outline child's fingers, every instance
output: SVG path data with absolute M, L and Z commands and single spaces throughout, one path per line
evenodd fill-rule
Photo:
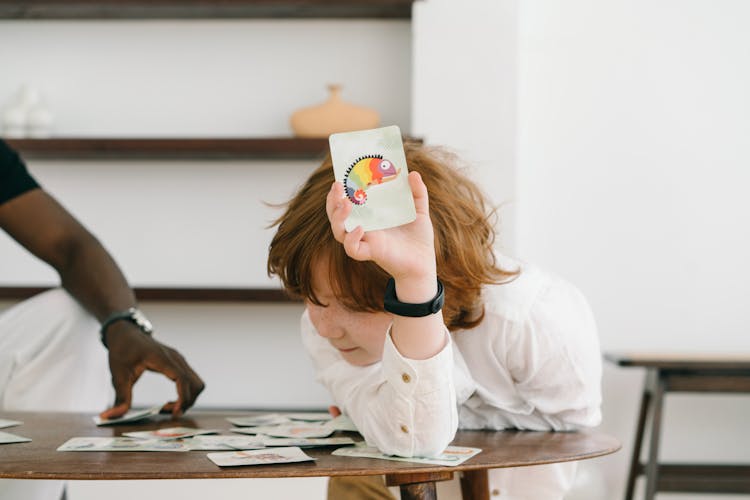
M 414 200 L 415 206 L 417 213 L 428 214 L 429 212 L 429 201 L 427 189 L 419 173 L 417 172 L 409 172 L 408 179 Z
M 351 203 L 343 195 L 343 187 L 339 182 L 334 182 L 326 198 L 326 211 L 334 237 L 339 242 L 343 243 L 346 232 L 344 223 L 351 210 Z
M 363 240 L 365 232 L 361 225 L 353 230 L 352 232 L 346 233 L 342 242 L 346 253 L 352 258 L 360 261 L 371 260 L 370 250 L 367 242 Z
M 326 211 L 329 221 L 332 217 L 334 208 L 336 207 L 338 201 L 337 193 L 338 189 L 337 182 L 333 182 L 329 191 L 326 198 Z

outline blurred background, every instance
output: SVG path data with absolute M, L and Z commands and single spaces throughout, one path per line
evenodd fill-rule
M 398 124 L 405 134 L 454 149 L 467 163 L 470 174 L 501 209 L 499 251 L 536 263 L 576 284 L 589 299 L 597 317 L 603 351 L 750 352 L 746 307 L 750 292 L 750 146 L 750 3 L 741 0 L 417 0 L 403 18 L 321 18 L 0 20 L 0 109 L 11 109 L 23 87 L 34 89 L 46 107 L 50 137 L 127 138 L 291 138 L 289 117 L 295 110 L 325 101 L 327 83 L 341 84 L 343 99 L 378 110 L 383 125 Z M 307 158 L 157 159 L 28 159 L 32 174 L 103 241 L 135 287 L 207 289 L 276 289 L 279 285 L 265 275 L 266 249 L 272 233 L 266 227 L 280 211 L 270 205 L 287 199 L 318 161 L 314 153 Z M 311 379 L 312 369 L 297 338 L 301 304 L 275 301 L 143 301 L 162 341 L 177 347 L 208 383 L 198 407 L 323 408 L 330 403 L 325 391 Z M 750 399 L 744 396 L 668 396 L 661 456 L 667 461 L 750 462 Z M 572 499 L 609 499 L 622 497 L 644 373 L 605 364 L 602 430 L 621 439 L 624 449 L 612 456 L 583 463 Z M 0 289 L 56 285 L 56 275 L 2 234 L 0 238 Z M 278 480 L 225 481 L 226 492 L 260 498 L 323 498 L 324 479 Z M 217 490 L 214 481 L 118 483 L 117 496 L 165 490 L 195 499 Z M 147 375 L 135 389 L 135 405 L 155 404 L 173 396 L 170 383 Z M 114 496 L 114 483 L 72 483 L 69 500 Z M 659 498 L 698 498 L 674 494 Z M 8 295 L 1 308 L 16 300 Z

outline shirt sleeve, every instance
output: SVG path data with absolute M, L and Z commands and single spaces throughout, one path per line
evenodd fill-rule
M 572 430 L 580 426 L 597 426 L 601 420 L 601 357 L 596 326 L 590 307 L 578 289 L 555 277 L 548 285 L 542 289 L 532 304 L 525 319 L 507 340 L 508 345 L 503 346 L 511 375 L 516 382 L 516 389 L 520 397 L 527 402 L 531 411 L 528 415 L 517 415 L 514 419 L 518 427 L 533 429 L 543 426 L 556 430 Z
M 384 453 L 406 457 L 417 456 L 430 457 L 440 454 L 454 437 L 458 424 L 455 391 L 452 378 L 453 358 L 450 336 L 446 331 L 446 345 L 437 355 L 425 360 L 414 360 L 403 357 L 392 342 L 389 329 L 386 336 L 382 361 L 363 367 L 350 365 L 326 340 L 319 336 L 305 310 L 301 320 L 301 330 L 303 343 L 313 361 L 317 380 L 329 390 L 337 406 L 350 417 L 369 445 L 375 446 Z
M 0 205 L 32 189 L 38 188 L 40 186 L 29 173 L 24 163 L 16 152 L 7 145 L 4 141 L 0 140 Z

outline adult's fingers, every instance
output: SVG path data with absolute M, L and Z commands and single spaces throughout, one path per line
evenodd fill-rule
M 112 373 L 112 383 L 115 390 L 115 402 L 113 407 L 101 413 L 100 417 L 104 419 L 110 419 L 119 417 L 125 414 L 130 408 L 132 400 L 132 387 L 139 377 L 140 373 L 129 372 L 130 370 L 111 367 Z
M 203 382 L 187 363 L 182 355 L 175 350 L 161 345 L 161 355 L 154 362 L 148 366 L 149 370 L 158 372 L 163 374 L 175 382 L 177 391 L 177 400 L 166 404 L 162 408 L 162 412 L 171 412 L 174 417 L 178 417 L 186 410 L 191 407 L 205 386 Z
M 198 374 L 197 374 L 187 362 L 182 355 L 175 351 L 179 362 L 183 367 L 183 371 L 186 375 L 186 379 L 190 389 L 190 397 L 183 400 L 181 408 L 183 412 L 192 407 L 199 396 L 205 388 L 205 384 Z

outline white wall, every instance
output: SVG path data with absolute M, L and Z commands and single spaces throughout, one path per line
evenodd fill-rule
M 0 108 L 8 105 L 22 84 L 29 83 L 41 92 L 56 118 L 55 136 L 170 137 L 291 136 L 288 118 L 294 110 L 326 100 L 326 83 L 341 82 L 346 100 L 378 109 L 384 124 L 399 124 L 404 131 L 410 130 L 411 32 L 408 21 L 316 20 L 247 20 L 231 21 L 0 21 L 0 63 L 4 69 L 0 84 Z M 278 213 L 262 203 L 285 201 L 316 162 L 51 162 L 31 161 L 32 172 L 107 244 L 135 284 L 245 286 L 266 285 L 265 256 L 271 232 L 263 229 Z M 8 257 L 0 262 L 0 283 L 36 283 L 54 280 L 54 274 L 37 266 L 3 238 L 0 242 L 0 252 Z
M 46 97 L 56 115 L 59 135 L 110 136 L 157 136 L 168 133 L 175 136 L 270 136 L 291 134 L 287 118 L 298 108 L 318 103 L 326 98 L 326 83 L 342 83 L 344 99 L 379 110 L 384 123 L 397 124 L 409 131 L 410 45 L 411 35 L 408 20 L 180 20 L 86 21 L 0 21 L 0 61 L 4 66 L 0 87 L 0 106 L 24 81 L 36 86 Z
M 309 25 L 244 22 L 130 23 L 0 23 L 0 102 L 26 80 L 36 83 L 55 104 L 59 124 L 72 133 L 113 134 L 286 134 L 286 118 L 292 109 L 323 99 L 322 85 L 341 75 L 368 75 L 372 66 L 387 66 L 397 82 L 384 98 L 366 79 L 346 82 L 350 100 L 381 109 L 385 123 L 395 122 L 432 143 L 450 145 L 471 162 L 477 177 L 495 202 L 511 202 L 503 212 L 502 248 L 566 276 L 583 290 L 596 310 L 604 349 L 750 350 L 741 313 L 750 281 L 744 258 L 750 251 L 749 207 L 743 192 L 748 180 L 750 116 L 750 69 L 748 61 L 750 8 L 743 0 L 599 1 L 432 0 L 415 4 L 413 57 L 409 49 L 409 24 L 366 22 L 367 30 L 346 29 L 347 23 L 313 21 Z M 197 165 L 121 165 L 169 189 L 166 213 L 178 206 L 194 219 L 222 220 L 222 230 L 181 240 L 185 254 L 169 255 L 159 241 L 152 243 L 153 261 L 128 238 L 110 228 L 95 209 L 101 196 L 76 178 L 114 179 L 138 186 L 118 169 L 100 171 L 93 165 L 33 164 L 32 168 L 105 240 L 137 284 L 201 283 L 252 285 L 265 279 L 236 248 L 229 248 L 231 266 L 204 266 L 224 259 L 215 244 L 229 233 L 257 259 L 264 210 L 257 203 L 257 192 L 287 188 L 274 182 L 246 196 L 234 185 L 228 197 L 211 190 L 207 215 L 198 207 L 192 177 L 216 187 L 231 177 L 253 189 L 253 172 L 238 164 L 211 164 L 207 173 Z M 274 388 L 253 382 L 272 368 L 260 361 L 279 351 L 290 357 L 289 368 L 306 372 L 304 354 L 295 350 L 297 305 L 266 311 L 265 306 L 149 304 L 147 309 L 173 343 L 210 379 L 202 404 L 244 401 L 278 403 L 289 393 L 308 404 L 326 404 L 326 396 L 312 383 Z M 669 396 L 663 456 L 668 459 L 750 460 L 746 416 L 750 407 L 745 398 Z M 585 462 L 582 476 L 589 484 L 575 498 L 620 498 L 641 382 L 640 372 L 606 367 L 603 429 L 621 438 L 626 450 L 608 458 Z M 164 220 L 151 227 L 157 200 L 152 192 L 128 215 L 126 194 L 112 192 L 119 205 L 109 207 L 123 224 L 133 215 L 152 239 L 164 232 Z M 292 80 L 267 52 L 273 45 L 292 66 L 308 63 L 304 80 Z M 362 65 L 354 72 L 342 71 L 362 50 L 381 46 L 376 65 Z M 151 381 L 136 394 L 142 401 L 159 400 L 169 388 Z M 115 41 L 91 45 L 85 30 L 102 30 Z M 223 220 L 226 206 L 258 216 Z M 205 345 L 206 332 L 214 336 L 214 325 L 230 334 Z M 38 281 L 51 279 L 29 263 L 22 263 Z M 305 52 L 306 41 L 321 40 L 322 52 Z M 247 349 L 222 350 L 229 342 Z M 290 171 L 301 172 L 307 167 L 295 163 Z M 347 35 L 348 44 L 336 43 L 340 34 Z M 227 45 L 238 49 L 218 56 Z
M 750 183 L 750 91 L 750 4 L 741 0 L 647 0 L 574 1 L 531 0 L 520 3 L 519 70 L 518 253 L 567 277 L 582 288 L 595 308 L 604 350 L 673 350 L 750 352 L 745 310 L 750 292 L 750 202 L 745 190 Z M 750 461 L 750 435 L 746 428 L 750 405 L 747 397 L 668 396 L 662 456 L 669 460 Z M 596 463 L 604 470 L 614 499 L 620 496 L 631 446 L 641 379 L 639 371 L 607 367 L 604 383 L 604 428 L 624 441 L 625 451 Z
M 0 109 L 5 108 L 23 83 L 29 83 L 41 92 L 56 118 L 55 136 L 186 137 L 291 136 L 288 120 L 293 110 L 325 101 L 327 83 L 342 83 L 344 100 L 378 109 L 383 124 L 397 124 L 405 131 L 410 131 L 411 29 L 409 21 L 317 20 L 229 20 L 217 21 L 0 21 Z M 316 165 L 316 161 L 139 162 L 30 161 L 33 174 L 105 243 L 134 285 L 145 286 L 194 286 L 243 287 L 274 286 L 265 275 L 266 250 L 272 233 L 264 227 L 280 213 L 263 204 L 284 202 Z M 325 408 L 331 399 L 312 377 L 312 367 L 298 339 L 300 304 L 241 304 L 147 303 L 141 305 L 156 326 L 159 339 L 178 348 L 208 384 L 196 405 L 274 408 Z M 57 283 L 56 275 L 2 234 L 0 238 L 0 286 Z M 302 479 L 279 485 L 255 481 L 226 483 L 227 492 L 240 491 L 251 497 L 323 498 L 325 480 Z M 147 483 L 75 483 L 70 499 L 110 495 L 114 489 L 152 496 L 166 486 Z M 174 399 L 174 387 L 162 377 L 146 374 L 134 389 L 134 405 L 145 405 Z M 202 487 L 215 488 L 215 483 L 168 482 L 166 488 L 194 498 L 206 495 Z
M 499 206 L 501 222 L 498 246 L 509 251 L 514 245 L 515 221 L 514 213 L 517 104 L 516 99 L 517 61 L 517 0 L 431 0 L 414 4 L 413 30 L 414 36 L 412 121 L 415 134 L 425 138 L 426 143 L 445 146 L 453 150 L 465 161 L 469 173 L 483 188 L 489 199 Z
M 0 21 L 0 108 L 9 104 L 21 85 L 28 82 L 40 91 L 56 117 L 54 136 L 169 137 L 291 136 L 288 120 L 294 110 L 326 100 L 326 83 L 342 83 L 344 100 L 378 109 L 383 122 L 410 131 L 411 25 L 405 20 L 194 20 L 182 21 Z M 29 167 L 38 180 L 104 242 L 135 286 L 276 287 L 265 274 L 267 247 L 273 232 L 265 227 L 281 212 L 265 204 L 285 202 L 317 163 L 313 161 L 29 161 Z M 143 304 L 152 316 L 160 338 L 176 346 L 209 383 L 198 404 L 205 406 L 326 406 L 330 398 L 310 377 L 311 367 L 298 341 L 299 305 L 181 304 Z M 57 275 L 0 233 L 0 285 L 40 285 L 57 283 Z M 135 404 L 148 404 L 161 400 L 166 389 L 156 376 L 136 385 Z M 282 357 L 290 361 L 285 375 L 268 380 L 270 361 Z

